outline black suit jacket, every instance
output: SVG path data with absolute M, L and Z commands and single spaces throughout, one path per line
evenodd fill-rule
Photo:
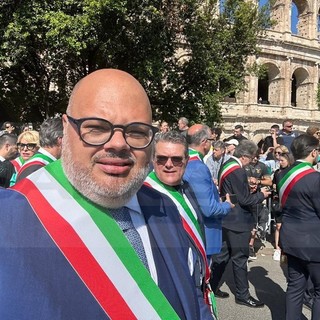
M 304 260 L 309 261 L 320 262 L 320 173 L 316 171 L 306 175 L 299 180 L 293 187 L 290 192 L 282 210 L 282 225 L 280 231 L 280 245 L 284 252 Z M 292 167 L 280 171 L 276 181 L 278 185 L 281 179 Z M 295 166 L 300 163 L 297 162 L 293 165 Z
M 221 186 L 220 191 L 220 196 L 225 196 L 227 193 L 232 194 L 236 194 L 238 202 L 228 215 L 223 219 L 223 227 L 230 230 L 237 231 L 250 231 L 254 226 L 254 222 L 255 220 L 251 211 L 249 207 L 256 205 L 264 200 L 264 196 L 263 193 L 259 192 L 252 194 L 250 193 L 247 174 L 244 168 L 239 167 L 239 168 L 230 173 L 224 180 Z M 234 158 L 230 158 L 224 165 L 225 167 L 229 162 L 234 161 Z

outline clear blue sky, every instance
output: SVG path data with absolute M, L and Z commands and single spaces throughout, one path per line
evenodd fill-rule
M 296 27 L 297 23 L 298 11 L 296 6 L 293 2 L 292 4 L 291 21 L 291 27 L 292 33 L 297 34 L 297 29 Z M 260 5 L 263 5 L 269 1 L 267 0 L 259 0 Z

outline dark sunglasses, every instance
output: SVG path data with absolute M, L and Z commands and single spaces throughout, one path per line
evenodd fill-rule
M 183 163 L 184 158 L 183 157 L 175 156 L 171 157 L 163 156 L 156 156 L 156 160 L 157 164 L 161 165 L 165 165 L 169 159 L 170 159 L 173 165 L 176 166 L 181 166 Z
M 273 153 L 275 154 L 282 155 L 284 153 L 280 152 L 276 151 L 276 152 Z
M 17 143 L 17 147 L 20 149 L 28 148 L 26 149 L 30 151 L 32 150 L 38 145 L 34 143 L 22 144 L 24 143 Z

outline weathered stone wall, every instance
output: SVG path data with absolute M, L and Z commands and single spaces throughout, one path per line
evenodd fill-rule
M 222 103 L 223 125 L 224 131 L 226 135 L 230 134 L 235 124 L 242 124 L 249 136 L 267 132 L 272 124 L 282 124 L 282 120 L 289 119 L 293 121 L 295 130 L 304 131 L 310 125 L 320 125 L 320 114 L 316 97 L 319 79 L 320 47 L 318 36 L 318 23 L 319 5 L 318 0 L 293 0 L 298 9 L 298 34 L 291 34 L 291 0 L 277 0 L 271 14 L 272 18 L 278 22 L 273 29 L 267 31 L 267 36 L 260 41 L 261 54 L 256 57 L 250 57 L 248 63 L 256 62 L 267 67 L 268 88 L 266 94 L 268 100 L 258 104 L 259 79 L 253 75 L 246 78 L 247 90 L 237 96 L 234 103 Z

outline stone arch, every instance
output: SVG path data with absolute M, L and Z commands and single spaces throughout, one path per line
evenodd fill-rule
M 292 76 L 291 81 L 292 79 L 291 92 L 291 105 L 300 108 L 309 108 L 309 103 L 311 103 L 311 96 L 310 96 L 312 88 L 312 84 L 310 82 L 308 69 L 307 71 L 306 69 L 301 67 L 298 67 L 294 70 L 293 71 Z
M 310 10 L 310 5 L 308 0 L 292 0 L 292 4 L 293 2 L 295 4 L 298 11 L 297 32 L 298 35 L 307 38 L 312 38 L 312 33 L 313 14 L 311 8 Z M 291 19 L 293 18 L 292 16 Z
M 280 71 L 279 67 L 275 64 L 271 62 L 266 62 L 262 64 L 266 70 L 266 73 L 258 79 L 258 102 L 264 104 L 279 104 L 280 92 Z

